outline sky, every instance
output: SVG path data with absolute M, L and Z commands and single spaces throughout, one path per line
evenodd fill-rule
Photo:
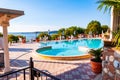
M 10 25 L 8 28 L 8 32 L 29 32 L 42 31 L 46 31 L 51 30 L 49 31 L 56 30 L 57 30 L 61 28 L 67 28 L 71 26 L 76 26 L 84 28 L 86 28 L 89 22 L 93 20 L 96 20 L 100 22 L 102 26 L 103 25 L 107 25 L 110 26 L 110 13 L 105 13 L 102 11 L 97 10 L 97 8 L 99 4 L 96 3 L 97 0 L 0 0 L 0 8 L 4 8 L 11 9 L 20 10 L 24 11 L 25 15 L 22 16 L 14 19 L 10 21 Z M 2 31 L 2 28 L 0 28 L 0 31 Z

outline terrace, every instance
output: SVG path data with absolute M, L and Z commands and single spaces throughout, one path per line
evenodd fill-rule
M 29 61 L 30 57 L 33 57 L 34 66 L 36 69 L 32 68 L 34 70 L 36 70 L 38 71 L 38 73 L 42 71 L 42 73 L 47 74 L 47 77 L 49 73 L 50 75 L 48 76 L 51 76 L 56 80 L 58 78 L 64 80 L 98 80 L 102 78 L 105 80 L 119 80 L 120 78 L 120 56 L 119 52 L 116 51 L 110 47 L 109 48 L 105 48 L 103 54 L 103 61 L 102 65 L 103 69 L 102 71 L 102 75 L 100 74 L 96 74 L 91 71 L 90 62 L 90 60 L 88 59 L 79 60 L 75 61 L 69 61 L 51 60 L 47 60 L 37 56 L 34 51 L 37 49 L 38 44 L 36 43 L 29 43 L 23 44 L 19 43 L 15 43 L 10 46 L 9 47 L 9 52 L 7 44 L 8 46 L 7 30 L 7 26 L 9 26 L 9 20 L 13 18 L 17 17 L 21 15 L 23 15 L 23 11 L 22 14 L 15 13 L 15 14 L 19 14 L 14 16 L 14 11 L 9 11 L 7 12 L 3 10 L 1 10 L 2 14 L 1 12 L 2 15 L 0 15 L 1 17 L 0 24 L 3 28 L 4 44 L 5 64 L 5 72 L 6 72 L 10 71 L 10 67 L 11 67 L 11 71 L 13 71 L 18 70 L 29 66 L 30 68 L 32 67 L 29 65 Z M 27 69 L 27 72 L 23 69 L 23 72 L 17 71 L 17 73 L 15 75 L 7 76 L 6 77 L 0 77 L 0 80 L 12 80 L 16 79 L 17 80 L 25 79 L 31 78 L 29 79 L 34 80 L 32 75 L 30 77 L 29 74 L 30 74 Z M 116 16 L 114 13 L 111 17 L 112 17 L 111 24 L 112 24 L 111 31 L 116 31 L 119 25 L 119 24 L 120 19 L 116 17 L 120 17 L 119 12 L 119 10 Z M 0 74 L 2 75 L 3 73 L 1 72 L 4 72 L 2 68 L 0 68 L 1 70 Z M 110 33 L 110 40 L 112 39 L 112 35 Z M 9 59 L 10 61 L 10 66 L 9 64 Z M 41 76 L 44 78 L 44 77 L 42 74 Z M 114 12 L 114 10 L 111 11 Z M 39 77 L 39 75 L 36 76 Z M 52 76 L 53 74 L 55 76 Z M 10 54 L 10 59 L 9 57 Z M 116 23 L 117 21 L 118 23 Z M 8 15 L 9 14 L 11 15 Z M 31 71 L 32 73 L 32 70 Z
M 11 47 L 9 48 L 10 58 L 10 66 L 13 71 L 21 69 L 25 67 L 29 66 L 29 58 L 32 57 L 33 59 L 35 69 L 36 68 L 40 70 L 42 70 L 46 72 L 51 74 L 52 75 L 56 76 L 56 77 L 61 79 L 62 80 L 81 80 L 79 79 L 84 80 L 94 80 L 94 77 L 96 79 L 95 80 L 99 80 L 95 77 L 100 74 L 96 74 L 91 71 L 90 62 L 90 60 L 88 59 L 73 61 L 68 61 L 52 60 L 47 60 L 37 56 L 38 55 L 34 54 L 34 50 L 37 49 L 38 43 L 28 43 L 24 44 L 20 43 L 13 43 L 15 44 L 11 44 L 13 45 L 8 47 Z M 22 72 L 18 72 L 19 76 L 17 76 L 17 80 L 21 80 L 21 79 L 25 77 L 23 77 L 23 73 Z M 12 80 L 16 80 L 15 74 L 8 79 Z M 26 79 L 30 78 L 29 77 L 28 70 L 26 74 Z M 0 78 L 0 80 L 3 80 L 3 78 Z

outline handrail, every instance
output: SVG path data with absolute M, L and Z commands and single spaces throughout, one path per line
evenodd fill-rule
M 23 70 L 29 69 L 31 67 L 27 67 L 19 70 L 8 72 L 4 74 L 1 74 L 0 77 L 8 76 L 9 75 L 19 72 Z
M 4 77 L 7 77 L 7 80 L 9 80 L 9 77 L 8 76 L 12 74 L 16 74 L 16 80 L 17 80 L 17 73 L 23 71 L 23 79 L 26 80 L 26 71 L 25 70 L 29 69 L 29 78 L 30 80 L 34 80 L 35 77 L 37 77 L 37 80 L 39 80 L 39 73 L 40 74 L 41 74 L 45 75 L 46 79 L 47 80 L 47 77 L 51 78 L 53 80 L 60 80 L 60 79 L 52 75 L 42 71 L 43 70 L 41 70 L 34 68 L 34 63 L 31 57 L 30 59 L 29 66 L 22 69 L 21 69 L 14 71 L 8 72 L 4 74 L 0 75 L 0 78 L 3 78 L 4 80 Z M 41 80 L 43 80 L 41 75 L 40 78 L 41 76 Z M 35 72 L 36 72 L 36 73 L 35 74 Z

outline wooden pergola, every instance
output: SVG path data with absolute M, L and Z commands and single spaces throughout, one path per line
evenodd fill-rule
M 20 16 L 24 15 L 24 11 L 14 10 L 8 9 L 0 8 L 0 25 L 3 29 L 3 40 L 4 44 L 3 42 L 4 46 L 4 63 L 5 69 L 4 67 L 4 72 L 6 72 L 10 71 L 10 64 L 9 55 L 8 42 L 8 33 L 7 28 L 10 24 L 9 23 L 10 20 Z

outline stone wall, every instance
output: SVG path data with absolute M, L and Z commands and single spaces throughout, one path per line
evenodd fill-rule
M 120 80 L 120 54 L 117 52 L 111 49 L 106 49 L 108 50 L 104 50 L 103 55 L 103 60 L 102 65 L 103 69 L 102 72 L 103 80 Z

